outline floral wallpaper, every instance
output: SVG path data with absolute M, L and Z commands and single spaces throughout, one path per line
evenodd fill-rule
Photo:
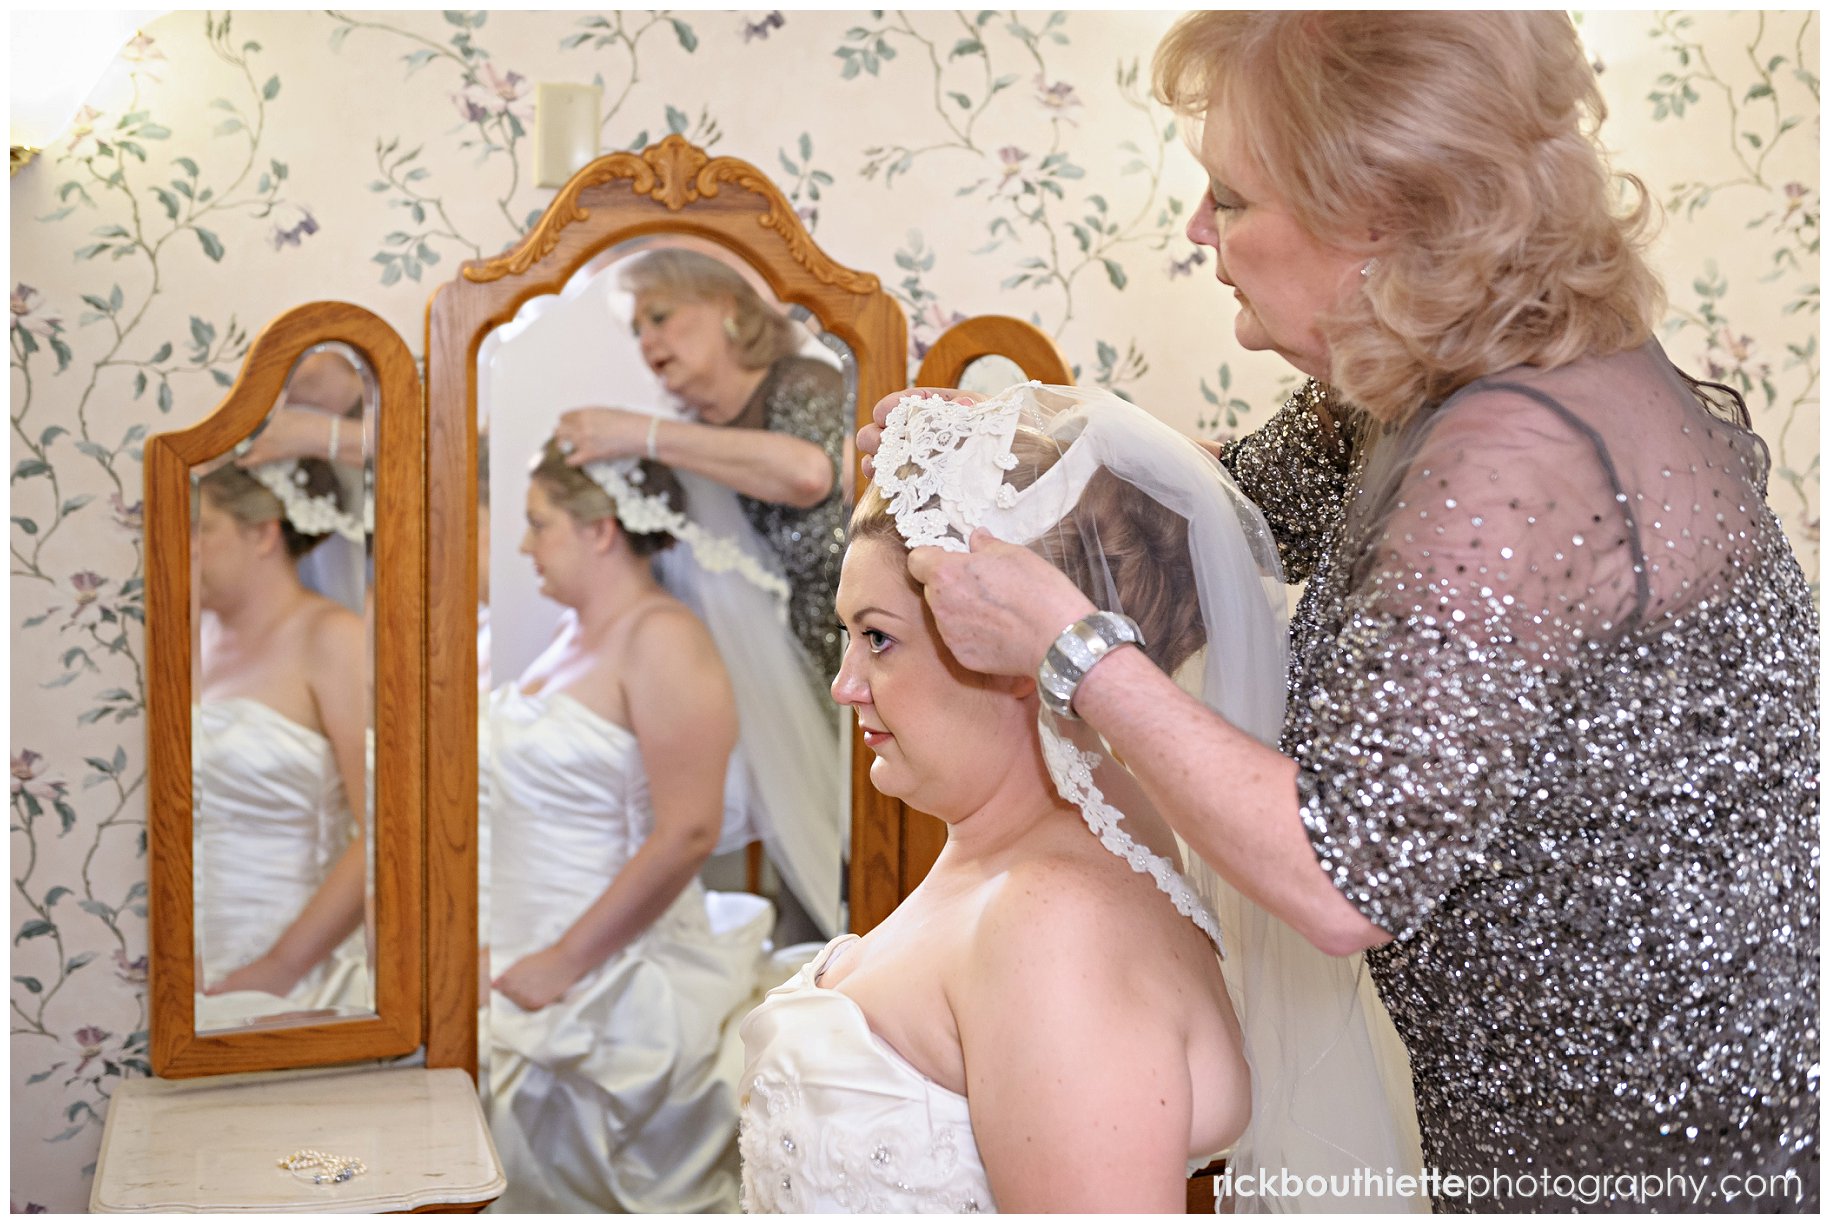
M 148 433 L 186 426 L 211 411 L 263 320 L 307 299 L 349 299 L 382 314 L 417 350 L 426 298 L 460 260 L 502 250 L 524 231 L 553 193 L 532 183 L 533 84 L 544 80 L 602 85 L 601 149 L 637 149 L 673 131 L 772 173 L 833 257 L 882 276 L 912 319 L 912 363 L 950 322 L 987 311 L 1025 315 L 1056 338 L 1084 381 L 1109 386 L 1185 429 L 1234 434 L 1266 418 L 1294 379 L 1275 357 L 1237 351 L 1207 256 L 1179 235 L 1203 182 L 1167 114 L 1147 99 L 1148 56 L 1172 13 L 992 12 L 176 12 L 155 20 L 124 50 L 67 135 L 12 179 L 12 1188 L 14 1211 L 82 1209 L 111 1090 L 147 1067 L 142 445 Z M 1671 294 L 1664 339 L 1679 364 L 1741 388 L 1774 455 L 1771 497 L 1811 575 L 1819 555 L 1818 18 L 1812 12 L 1581 13 L 1579 19 L 1612 110 L 1603 132 L 1619 166 L 1639 172 L 1667 212 L 1657 257 Z

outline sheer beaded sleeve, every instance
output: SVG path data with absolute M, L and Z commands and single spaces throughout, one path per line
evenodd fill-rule
M 1276 540 L 1286 580 L 1294 584 L 1308 579 L 1339 517 L 1347 491 L 1352 449 L 1351 438 L 1359 423 L 1359 412 L 1332 399 L 1326 385 L 1308 379 L 1270 420 L 1252 433 L 1221 448 L 1221 460 L 1243 492 L 1262 510 Z M 1326 426 L 1320 413 L 1328 414 Z
M 844 380 L 839 371 L 828 364 L 808 358 L 790 357 L 779 362 L 771 372 L 765 403 L 765 428 L 798 437 L 819 446 L 833 464 L 834 488 L 838 488 L 844 441 L 851 423 L 846 410 Z
M 761 399 L 761 427 L 811 442 L 823 450 L 832 468 L 831 492 L 824 500 L 807 509 L 739 495 L 739 504 L 748 520 L 769 545 L 780 562 L 791 588 L 789 614 L 791 626 L 812 664 L 812 675 L 824 701 L 824 688 L 838 668 L 839 638 L 833 625 L 832 606 L 843 549 L 844 507 L 841 474 L 845 442 L 852 424 L 843 374 L 828 364 L 808 357 L 790 356 L 776 361 L 751 401 Z
M 1586 647 L 1612 638 L 1643 612 L 1638 536 L 1599 441 L 1568 413 L 1515 393 L 1478 389 L 1451 402 L 1430 418 L 1375 442 L 1345 526 L 1345 571 L 1329 577 L 1345 585 L 1345 626 L 1336 647 L 1349 662 L 1320 677 L 1296 743 L 1302 815 L 1321 863 L 1341 891 L 1374 923 L 1402 938 L 1470 873 L 1492 868 L 1487 854 L 1509 811 L 1528 801 L 1544 733 L 1557 724 L 1563 678 Z

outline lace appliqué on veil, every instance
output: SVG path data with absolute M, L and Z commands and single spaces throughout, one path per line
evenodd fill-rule
M 763 1105 L 759 1112 L 752 1105 L 740 1110 L 739 1147 L 744 1173 L 741 1209 L 746 1213 L 799 1214 L 814 1210 L 841 1210 L 855 1214 L 910 1213 L 977 1213 L 985 1209 L 972 1185 L 978 1178 L 973 1162 L 962 1160 L 958 1127 L 935 1126 L 923 1150 L 904 1127 L 834 1125 L 806 1105 L 799 1084 L 787 1077 L 759 1073 L 747 1088 L 752 1101 Z M 962 1140 L 972 1146 L 969 1130 Z
M 1087 825 L 1107 850 L 1124 861 L 1136 872 L 1149 875 L 1182 915 L 1190 919 L 1223 954 L 1224 950 L 1217 919 L 1170 860 L 1141 845 L 1119 826 L 1124 814 L 1106 802 L 1092 775 L 1102 760 L 1098 754 L 1081 751 L 1044 723 L 1040 728 L 1045 761 L 1059 793 L 1079 808 Z
M 664 531 L 687 545 L 702 568 L 711 573 L 733 572 L 775 598 L 779 616 L 786 621 L 790 588 L 785 579 L 767 569 L 732 539 L 708 531 L 667 504 L 662 498 L 637 489 L 641 470 L 634 460 L 611 460 L 586 463 L 583 470 L 612 499 L 620 525 L 629 533 L 638 535 Z
M 1010 509 L 1018 493 L 1003 477 L 1019 463 L 1010 448 L 1023 402 L 1013 391 L 1041 385 L 1033 381 L 979 404 L 961 404 L 941 396 L 907 396 L 890 411 L 875 462 L 877 488 L 887 498 L 892 519 L 910 548 L 932 546 L 955 552 L 968 552 L 970 535 L 993 507 Z

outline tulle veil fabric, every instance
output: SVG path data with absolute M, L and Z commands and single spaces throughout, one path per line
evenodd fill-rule
M 1103 390 L 1021 384 L 945 423 L 937 437 L 956 456 L 933 464 L 944 476 L 909 494 L 900 511 L 928 514 L 924 542 L 957 548 L 977 526 L 1052 558 L 1076 541 L 1092 572 L 1080 576 L 1080 586 L 1104 611 L 1127 612 L 1092 514 L 1072 514 L 1101 470 L 1135 488 L 1185 524 L 1205 645 L 1177 670 L 1177 682 L 1231 723 L 1274 746 L 1283 722 L 1287 659 L 1286 595 L 1274 543 L 1263 518 L 1216 462 L 1191 441 L 1137 407 Z M 1253 1081 L 1252 1122 L 1226 1158 L 1237 1188 L 1242 1175 L 1270 1175 L 1276 1195 L 1234 1193 L 1235 1211 L 1427 1211 L 1427 1200 L 1398 1195 L 1398 1176 L 1418 1173 L 1421 1162 L 1407 1062 L 1358 957 L 1331 958 L 1233 888 L 1177 838 L 1185 880 L 1220 920 L 1227 985 L 1240 1019 Z M 1055 718 L 1044 708 L 1040 728 L 1058 788 L 1087 812 L 1084 790 L 1054 768 L 1059 758 L 1086 762 L 1098 794 L 1143 841 L 1167 841 L 1167 826 L 1135 780 L 1085 723 Z M 1031 434 L 1013 455 L 985 438 L 1015 408 L 1015 429 Z M 1022 470 L 1037 451 L 1060 456 L 1039 475 Z M 1127 856 L 1140 871 L 1151 855 L 1132 847 Z M 934 413 L 959 412 L 930 399 Z
M 839 728 L 830 702 L 818 689 L 818 676 L 790 630 L 782 603 L 735 570 L 708 570 L 689 547 L 675 546 L 656 555 L 655 570 L 664 586 L 698 615 L 714 638 L 731 679 L 741 732 L 727 782 L 725 823 L 719 850 L 733 849 L 755 838 L 763 842 L 778 872 L 827 939 L 842 932 L 842 816 L 846 803 L 838 762 Z M 748 524 L 732 490 L 694 473 L 673 469 L 686 493 L 687 516 L 707 532 L 732 542 L 775 574 L 781 570 L 768 548 Z

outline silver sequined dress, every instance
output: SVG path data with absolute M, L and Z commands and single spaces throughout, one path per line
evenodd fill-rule
M 845 509 L 839 481 L 844 441 L 851 426 L 842 374 L 832 366 L 810 358 L 789 355 L 774 362 L 735 423 L 797 436 L 822 448 L 834 466 L 830 496 L 814 507 L 802 508 L 738 496 L 747 521 L 771 547 L 790 586 L 789 620 L 795 635 L 818 672 L 817 683 L 822 689 L 838 671 L 839 647 L 833 607 L 844 542 Z
M 1311 406 L 1327 394 L 1311 383 L 1258 432 L 1225 448 L 1222 459 L 1277 532 L 1290 580 L 1309 581 L 1293 624 L 1292 693 L 1282 748 L 1297 761 L 1301 816 L 1322 867 L 1363 914 L 1396 937 L 1367 961 L 1411 1057 L 1427 1167 L 1462 1175 L 1506 1175 L 1463 1197 L 1437 1193 L 1437 1209 L 1639 1207 L 1618 1181 L 1594 1203 L 1560 1197 L 1541 1177 L 1648 1175 L 1652 1206 L 1692 1202 L 1671 1175 L 1705 1179 L 1698 1208 L 1720 1210 L 1817 1204 L 1819 623 L 1804 576 L 1764 496 L 1767 455 L 1757 436 L 1710 413 L 1653 342 L 1642 348 L 1545 372 L 1526 366 L 1481 380 L 1399 429 L 1379 429 L 1351 409 L 1328 406 L 1341 429 L 1322 428 Z M 1769 1198 L 1725 1197 L 1747 1174 L 1782 1178 Z

